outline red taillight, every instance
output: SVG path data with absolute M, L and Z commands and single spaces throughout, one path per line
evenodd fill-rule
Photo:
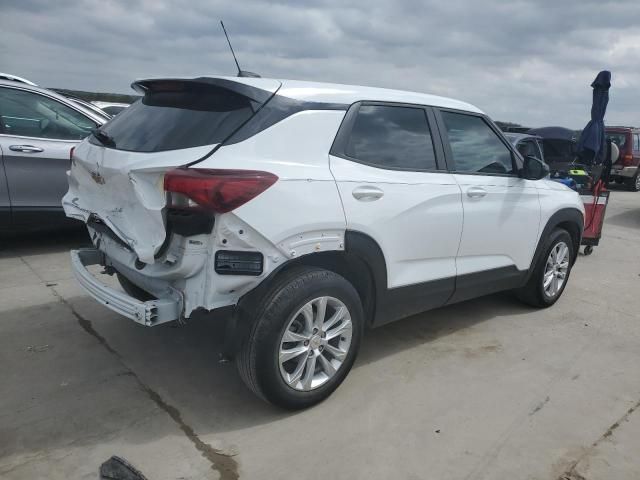
M 164 179 L 164 190 L 171 193 L 182 194 L 202 208 L 214 211 L 218 213 L 224 213 L 234 210 L 259 195 L 272 185 L 278 180 L 277 176 L 268 172 L 245 170 L 226 170 L 179 168 L 166 173 Z
M 631 166 L 633 163 L 633 155 L 628 153 L 623 155 L 622 156 L 622 162 L 624 166 Z

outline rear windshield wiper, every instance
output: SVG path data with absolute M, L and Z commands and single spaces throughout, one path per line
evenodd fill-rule
M 105 146 L 115 148 L 116 146 L 114 139 L 109 135 L 98 128 L 95 128 L 90 131 L 98 141 Z

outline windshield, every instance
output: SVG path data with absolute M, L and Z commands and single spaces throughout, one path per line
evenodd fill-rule
M 110 147 L 122 150 L 141 152 L 154 152 L 187 148 L 220 143 L 252 116 L 258 104 L 247 97 L 221 87 L 208 85 L 177 83 L 170 84 L 170 89 L 149 92 L 140 100 L 125 109 L 100 129 L 110 138 Z M 92 137 L 92 143 L 101 144 L 98 140 Z

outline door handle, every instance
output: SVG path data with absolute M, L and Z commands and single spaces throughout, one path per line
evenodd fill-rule
M 353 190 L 352 194 L 355 199 L 360 201 L 367 202 L 374 201 L 379 199 L 383 197 L 384 193 L 380 188 L 373 186 L 359 186 Z
M 38 147 L 30 145 L 12 145 L 8 148 L 12 151 L 27 153 L 35 153 L 44 152 L 43 148 Z
M 480 187 L 470 187 L 467 191 L 467 196 L 471 198 L 481 198 L 487 195 L 488 192 L 484 189 Z

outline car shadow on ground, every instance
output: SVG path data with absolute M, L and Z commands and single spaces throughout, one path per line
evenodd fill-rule
M 102 378 L 101 385 L 117 385 L 127 378 L 136 382 L 148 398 L 162 408 L 167 405 L 179 412 L 182 419 L 200 433 L 206 434 L 231 432 L 280 421 L 297 416 L 340 415 L 342 395 L 366 395 L 359 390 L 349 389 L 350 378 L 356 386 L 361 383 L 357 378 L 360 369 L 414 348 L 429 348 L 429 344 L 449 335 L 462 333 L 487 320 L 530 313 L 531 309 L 522 305 L 509 294 L 497 294 L 420 314 L 385 326 L 367 331 L 356 363 L 345 384 L 323 404 L 303 412 L 287 412 L 265 403 L 246 388 L 240 379 L 233 363 L 221 364 L 219 359 L 224 333 L 224 322 L 201 317 L 182 326 L 168 324 L 150 328 L 139 325 L 99 305 L 90 297 L 75 292 L 66 295 L 55 286 L 51 289 L 60 300 L 36 307 L 27 307 L 2 312 L 3 317 L 40 324 L 32 330 L 39 338 L 31 339 L 15 330 L 16 339 L 4 338 L 5 344 L 24 349 L 28 345 L 49 345 L 52 352 L 65 351 L 65 361 L 73 361 L 76 377 L 84 379 Z M 16 237 L 2 244 L 3 256 L 57 253 L 89 244 L 85 231 L 49 234 L 44 241 L 42 235 Z M 95 370 L 96 366 L 90 359 L 95 348 L 113 356 L 116 374 Z M 59 333 L 60 323 L 94 337 L 90 349 L 78 347 L 77 339 Z M 70 428 L 57 433 L 39 447 L 44 448 L 75 441 L 75 435 L 84 435 Z M 86 412 L 66 411 L 59 406 L 59 416 L 84 417 L 89 424 L 93 421 L 90 407 Z M 26 430 L 18 442 L 8 447 L 13 454 L 32 444 Z M 54 358 L 44 363 L 53 375 L 63 371 L 65 366 Z M 151 433 L 138 432 L 136 442 L 152 441 Z M 128 399 L 124 396 L 111 407 L 126 410 Z M 48 404 L 44 401 L 34 408 L 47 418 Z M 26 365 L 18 362 L 7 367 L 19 375 Z M 90 398 L 95 392 L 75 390 L 73 396 Z M 23 372 L 27 379 L 34 373 L 27 371 Z M 82 440 L 99 443 L 99 438 Z M 45 357 L 48 350 L 37 354 Z
M 640 228 L 640 192 L 634 192 L 630 191 L 623 185 L 612 183 L 607 186 L 612 195 L 618 196 L 623 195 L 632 199 L 637 196 L 637 202 L 635 207 L 614 215 L 605 214 L 605 224 L 609 224 L 626 228 Z
M 55 231 L 46 231 L 23 233 L 4 233 L 0 234 L 0 258 L 16 256 L 23 256 L 36 255 L 65 252 L 75 248 L 88 247 L 92 246 L 86 228 L 82 227 Z
M 243 429 L 277 421 L 298 413 L 286 412 L 263 402 L 244 386 L 233 363 L 221 364 L 219 359 L 224 331 L 223 322 L 201 318 L 179 327 L 170 324 L 151 328 L 144 327 L 111 313 L 93 316 L 90 312 L 96 309 L 93 300 L 86 297 L 79 297 L 71 300 L 81 315 L 122 359 L 127 366 L 146 384 L 168 402 L 183 412 L 184 416 L 197 424 L 199 431 L 218 433 Z M 530 313 L 531 309 L 519 303 L 510 294 L 497 294 L 428 312 L 367 331 L 358 358 L 348 379 L 356 377 L 360 368 L 413 348 L 428 348 L 428 344 L 446 336 L 498 317 Z M 337 400 L 331 398 L 319 408 L 335 408 Z
M 605 216 L 605 223 L 615 225 L 620 227 L 629 228 L 633 228 L 640 229 L 640 197 L 639 199 L 639 203 L 637 208 L 628 210 L 624 212 L 617 214 L 613 216 Z
M 0 458 L 34 453 L 53 452 L 68 445 L 99 445 L 125 434 L 127 443 L 146 445 L 175 434 L 175 428 L 192 430 L 205 442 L 212 442 L 210 435 L 231 433 L 233 438 L 244 430 L 284 421 L 280 428 L 287 430 L 309 422 L 328 421 L 339 423 L 347 405 L 365 400 L 368 374 L 358 379 L 360 369 L 374 363 L 396 360 L 391 357 L 409 349 L 428 348 L 430 343 L 448 335 L 463 332 L 487 320 L 532 312 L 508 295 L 498 294 L 414 316 L 367 332 L 357 361 L 345 384 L 326 401 L 316 407 L 300 412 L 285 411 L 265 403 L 248 390 L 241 381 L 233 364 L 219 364 L 218 355 L 223 330 L 221 323 L 201 319 L 185 326 L 165 325 L 152 328 L 142 327 L 99 306 L 89 297 L 77 296 L 59 301 L 2 312 L 7 328 L 0 343 L 7 353 L 5 369 L 13 373 L 8 386 L 11 391 L 4 407 L 0 409 L 6 441 L 0 447 Z M 172 429 L 169 417 L 180 423 Z M 118 454 L 117 443 L 111 447 Z

